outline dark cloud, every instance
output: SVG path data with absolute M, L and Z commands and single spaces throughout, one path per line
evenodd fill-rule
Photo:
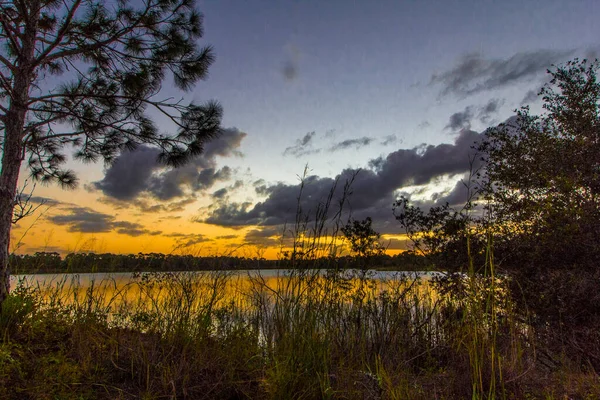
M 189 234 L 185 234 L 180 232 L 173 232 L 175 233 L 170 233 L 163 235 L 166 237 L 179 238 L 187 236 Z
M 232 173 L 231 167 L 226 166 L 218 170 L 213 169 L 215 168 L 208 168 L 201 171 L 197 178 L 197 184 L 199 188 L 209 188 L 213 186 L 216 182 L 230 180 Z
M 475 117 L 476 113 L 478 119 L 483 123 L 489 123 L 491 119 L 492 115 L 496 114 L 504 103 L 504 99 L 492 98 L 487 103 L 482 106 L 473 106 L 475 105 L 468 106 L 462 111 L 455 113 L 450 116 L 449 121 L 445 128 L 453 131 L 457 131 L 463 129 L 470 129 L 472 121 Z
M 240 236 L 236 235 L 232 234 L 233 235 L 225 235 L 217 236 L 216 239 L 227 240 L 236 239 Z
M 48 218 L 54 224 L 59 225 L 68 226 L 68 231 L 72 232 L 91 233 L 96 233 L 109 232 L 113 230 L 114 216 L 97 212 L 91 209 L 82 207 L 71 207 L 67 209 L 71 214 L 52 216 Z
M 255 191 L 259 196 L 264 196 L 268 194 L 268 187 L 264 179 L 260 179 L 255 181 L 254 180 L 253 184 Z
M 167 203 L 156 203 L 153 199 L 148 196 L 144 198 L 137 198 L 135 202 L 129 202 L 108 197 L 100 198 L 99 201 L 112 207 L 117 210 L 130 208 L 133 207 L 138 209 L 143 213 L 165 213 L 183 211 L 187 205 L 191 204 L 197 201 L 196 196 L 189 196 L 189 197 Z
M 284 156 L 291 155 L 296 157 L 300 157 L 306 155 L 319 153 L 321 149 L 316 149 L 312 148 L 312 143 L 315 136 L 315 131 L 311 131 L 313 132 L 309 132 L 300 139 L 296 140 L 296 145 L 292 146 L 286 148 L 283 153 Z
M 167 221 L 171 221 L 178 220 L 182 218 L 179 214 L 178 216 L 164 216 L 160 218 L 157 219 L 157 222 Z
M 441 85 L 440 95 L 444 96 L 452 94 L 462 97 L 484 91 L 502 88 L 519 82 L 528 81 L 544 74 L 551 65 L 564 61 L 574 50 L 548 50 L 542 49 L 533 51 L 518 53 L 506 59 L 486 59 L 479 53 L 468 54 L 462 57 L 452 69 L 432 76 L 430 81 L 430 85 Z
M 146 229 L 139 223 L 134 223 L 126 221 L 119 221 L 112 223 L 113 230 L 115 228 L 117 233 L 135 237 L 143 235 L 149 235 L 154 236 L 161 235 L 163 231 L 157 230 L 153 231 Z
M 382 169 L 384 165 L 385 161 L 386 160 L 382 157 L 377 157 L 379 158 L 369 160 L 368 163 L 369 168 L 374 170 L 377 171 Z
M 223 199 L 227 196 L 228 192 L 227 188 L 222 188 L 212 193 L 212 197 L 219 200 Z
M 228 188 L 233 190 L 241 188 L 244 186 L 244 181 L 240 180 L 236 180 L 233 185 L 232 185 Z
M 445 129 L 449 129 L 455 131 L 462 129 L 469 129 L 471 125 L 471 121 L 474 115 L 473 108 L 472 106 L 467 106 L 463 111 L 455 113 L 451 115 L 448 123 L 445 127 Z
M 276 246 L 281 244 L 281 238 L 283 231 L 283 226 L 269 226 L 267 227 L 262 227 L 258 229 L 254 229 L 247 232 L 244 239 L 244 242 L 249 244 L 263 246 Z
M 101 233 L 115 231 L 120 234 L 132 236 L 151 235 L 159 235 L 163 232 L 157 230 L 153 231 L 146 229 L 140 224 L 127 221 L 116 221 L 114 216 L 108 214 L 100 213 L 88 208 L 82 207 L 70 207 L 66 209 L 70 214 L 52 216 L 47 219 L 56 225 L 67 226 L 68 232 L 91 233 Z
M 208 238 L 201 234 L 170 234 L 164 236 L 167 236 L 176 238 L 177 247 L 189 247 L 203 243 L 210 242 L 213 240 Z
M 499 109 L 504 103 L 504 99 L 494 98 L 488 101 L 485 105 L 480 108 L 478 112 L 478 116 L 479 120 L 483 123 L 489 123 L 493 115 L 498 113 Z
M 335 144 L 329 148 L 329 151 L 333 152 L 347 149 L 352 148 L 358 149 L 367 146 L 372 143 L 376 139 L 368 137 L 361 137 L 363 138 L 349 139 L 345 140 L 341 142 Z
M 423 185 L 442 175 L 465 173 L 469 168 L 469 156 L 472 152 L 471 145 L 481 137 L 476 131 L 462 130 L 458 135 L 453 144 L 425 145 L 409 149 L 401 149 L 391 153 L 387 157 L 371 161 L 372 169 L 363 170 L 347 169 L 341 172 L 336 178 L 309 176 L 304 181 L 300 206 L 302 210 L 315 210 L 317 204 L 324 204 L 337 180 L 337 185 L 333 195 L 334 203 L 342 198 L 344 183 L 354 177 L 347 206 L 355 218 L 362 219 L 368 216 L 372 217 L 379 232 L 394 233 L 399 229 L 390 209 L 396 198 L 397 190 L 407 185 Z M 208 209 L 208 214 L 201 222 L 237 228 L 250 225 L 259 225 L 265 227 L 280 226 L 295 220 L 301 184 L 291 185 L 279 183 L 260 189 L 266 197 L 264 201 L 255 204 L 247 203 L 216 203 Z
M 170 212 L 176 212 L 183 211 L 187 205 L 192 204 L 197 201 L 195 197 L 191 197 L 170 203 L 165 205 L 166 208 L 165 211 Z
M 161 150 L 145 146 L 139 146 L 135 151 L 122 153 L 106 171 L 104 178 L 100 181 L 93 183 L 96 189 L 100 190 L 106 195 L 121 200 L 130 200 L 134 198 L 147 188 L 148 182 L 154 170 L 159 168 L 158 159 Z
M 148 146 L 139 146 L 135 151 L 122 153 L 106 171 L 105 176 L 102 180 L 91 184 L 94 188 L 102 191 L 105 195 L 118 200 L 129 201 L 136 199 L 143 194 L 147 194 L 160 201 L 166 201 L 187 195 L 188 191 L 202 191 L 208 189 L 217 182 L 230 179 L 232 171 L 228 166 L 218 169 L 216 157 L 238 156 L 242 154 L 238 150 L 243 139 L 247 134 L 236 129 L 224 129 L 220 137 L 207 143 L 202 154 L 179 168 L 164 168 L 158 161 L 159 150 Z

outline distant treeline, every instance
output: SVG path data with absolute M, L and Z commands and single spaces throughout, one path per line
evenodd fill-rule
M 56 273 L 128 272 L 192 271 L 224 270 L 277 269 L 302 268 L 335 269 L 356 269 L 365 268 L 408 271 L 429 269 L 425 258 L 417 255 L 407 253 L 391 256 L 385 254 L 369 257 L 344 256 L 335 258 L 331 257 L 309 260 L 293 260 L 289 259 L 269 260 L 261 258 L 233 257 L 229 256 L 205 257 L 156 253 L 121 254 L 101 253 L 71 253 L 63 258 L 58 252 L 37 252 L 32 255 L 11 255 L 9 263 L 11 274 Z

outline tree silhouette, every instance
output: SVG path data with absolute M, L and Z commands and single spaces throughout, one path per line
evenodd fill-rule
M 0 128 L 2 132 L 2 169 L 0 175 L 0 305 L 8 293 L 9 285 L 7 264 L 11 223 L 21 163 L 25 161 L 33 180 L 58 183 L 64 187 L 74 187 L 77 182 L 74 172 L 63 168 L 66 157 L 62 150 L 68 145 L 75 149 L 74 158 L 86 162 L 92 162 L 102 159 L 109 164 L 120 152 L 145 143 L 161 149 L 159 160 L 170 166 L 176 166 L 201 153 L 205 142 L 219 134 L 222 109 L 215 101 L 202 105 L 188 104 L 161 96 L 161 89 L 167 75 L 172 77 L 175 87 L 182 90 L 190 90 L 197 81 L 206 77 L 208 68 L 215 59 L 211 47 L 199 47 L 197 40 L 202 37 L 202 15 L 195 10 L 195 0 L 147 0 L 139 1 L 119 0 L 109 3 L 86 0 L 15 0 L 0 2 Z M 150 111 L 168 118 L 175 132 L 171 135 L 163 134 L 149 116 Z
M 507 277 L 515 302 L 530 313 L 527 317 L 546 346 L 562 351 L 566 348 L 585 365 L 600 371 L 600 296 L 598 289 L 600 269 L 600 85 L 598 81 L 599 61 L 575 60 L 548 70 L 551 80 L 541 91 L 545 113 L 532 116 L 528 107 L 521 108 L 514 119 L 486 131 L 480 143 L 474 146 L 482 157 L 483 167 L 477 179 L 479 202 L 484 205 L 479 214 L 453 210 L 447 205 L 434 207 L 425 213 L 402 198 L 395 203 L 396 217 L 416 244 L 416 248 L 434 262 L 437 268 L 449 271 L 465 270 L 468 263 L 475 264 L 475 270 L 485 270 L 486 252 L 493 248 L 495 267 Z
M 343 234 L 349 242 L 351 250 L 360 257 L 371 257 L 384 254 L 385 250 L 384 246 L 380 243 L 381 235 L 372 228 L 372 220 L 369 216 L 363 221 L 349 220 L 345 226 L 341 228 Z

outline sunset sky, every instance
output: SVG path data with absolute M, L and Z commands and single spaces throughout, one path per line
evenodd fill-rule
M 44 201 L 37 214 L 23 220 L 13 229 L 12 248 L 19 253 L 89 251 L 122 253 L 187 251 L 205 255 L 277 256 L 278 239 L 285 225 L 294 224 L 300 177 L 308 164 L 302 207 L 308 211 L 325 198 L 337 177 L 340 183 L 334 197 L 340 196 L 341 186 L 359 168 L 346 209 L 357 219 L 372 216 L 376 230 L 382 233 L 393 251 L 404 247 L 401 230 L 392 213 L 392 203 L 402 193 L 423 204 L 447 201 L 458 205 L 466 196 L 460 181 L 469 167 L 469 148 L 485 128 L 508 119 L 520 105 L 529 104 L 536 113 L 541 111 L 537 92 L 547 79 L 546 68 L 573 58 L 593 58 L 600 53 L 600 2 L 596 0 L 460 0 L 385 1 L 349 0 L 205 0 L 197 3 L 205 18 L 203 43 L 213 45 L 217 58 L 206 79 L 188 93 L 178 92 L 165 82 L 165 94 L 195 101 L 218 100 L 224 108 L 223 136 L 207 145 L 204 154 L 185 166 L 168 170 L 156 163 L 157 150 L 147 147 L 119 156 L 113 165 L 68 163 L 81 180 L 77 190 L 65 191 L 56 186 L 35 186 L 33 201 Z M 22 169 L 21 182 L 28 176 L 27 169 Z

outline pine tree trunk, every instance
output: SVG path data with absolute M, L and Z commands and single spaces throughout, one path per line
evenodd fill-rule
M 10 99 L 4 122 L 5 127 L 3 141 L 3 150 L 0 175 L 0 309 L 10 290 L 10 278 L 8 265 L 10 250 L 10 236 L 12 224 L 12 220 L 20 168 L 23 158 L 23 142 L 25 122 L 27 113 L 30 87 L 35 75 L 35 67 L 33 62 L 35 57 L 35 44 L 40 12 L 40 0 L 33 0 L 27 3 L 28 13 L 24 16 L 25 22 L 21 35 L 21 45 L 19 49 L 12 81 L 12 93 L 9 93 Z
M 8 260 L 10 248 L 10 236 L 14 204 L 21 160 L 21 134 L 23 127 L 24 118 L 19 121 L 11 120 L 6 124 L 3 150 L 2 165 L 2 170 L 0 176 L 0 306 L 9 293 L 10 281 L 8 266 Z

